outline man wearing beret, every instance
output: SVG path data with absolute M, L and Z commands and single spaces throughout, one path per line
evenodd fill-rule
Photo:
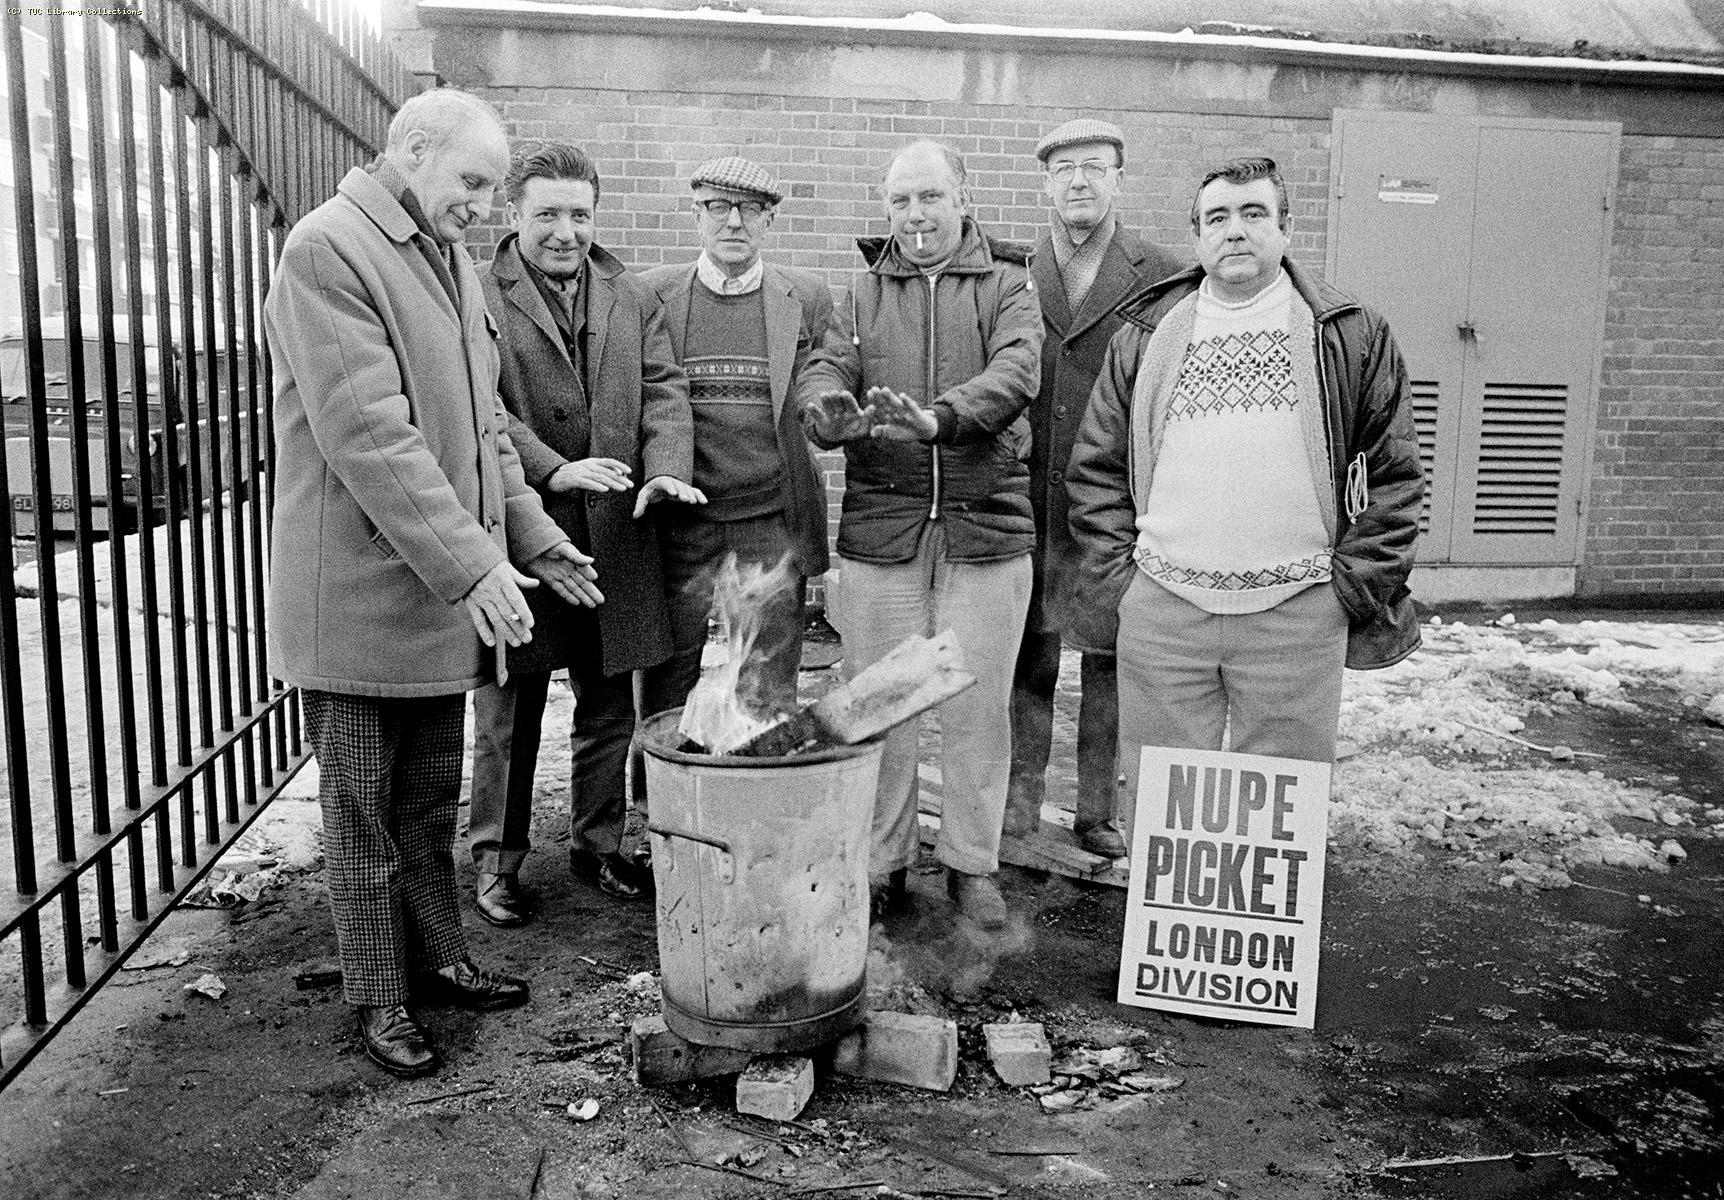
M 748 159 L 732 156 L 705 162 L 691 175 L 692 215 L 704 249 L 693 263 L 657 267 L 642 276 L 662 301 L 672 352 L 688 375 L 694 426 L 693 481 L 708 503 L 664 514 L 660 526 L 674 646 L 670 659 L 645 673 L 642 709 L 649 714 L 681 706 L 698 680 L 716 569 L 731 552 L 741 565 L 773 566 L 789 554 L 796 577 L 763 614 L 757 647 L 758 675 L 743 678 L 760 710 L 794 708 L 801 651 L 806 577 L 823 573 L 828 566 L 826 499 L 797 408 L 790 400 L 794 379 L 826 327 L 833 309 L 829 290 L 815 274 L 762 261 L 761 250 L 782 194 L 767 171 Z
M 1044 188 L 1052 209 L 1051 226 L 1036 245 L 1032 269 L 1045 329 L 1039 392 L 1029 410 L 1032 432 L 1030 482 L 1037 537 L 1034 589 L 1015 672 L 1012 707 L 1013 752 L 1006 830 L 1017 835 L 1037 829 L 1051 744 L 1055 691 L 1078 551 L 1067 525 L 1066 463 L 1109 341 L 1122 322 L 1112 309 L 1125 296 L 1180 269 L 1181 265 L 1170 253 L 1142 241 L 1118 221 L 1113 208 L 1124 182 L 1124 141 L 1120 128 L 1102 120 L 1082 118 L 1059 125 L 1040 140 L 1035 153 L 1045 169 Z M 1111 649 L 1082 647 L 1078 722 L 1076 830 L 1084 849 L 1113 858 L 1127 853 L 1116 815 L 1117 700 L 1115 659 Z
M 540 727 L 552 672 L 565 668 L 577 699 L 571 728 L 570 867 L 577 876 L 615 898 L 636 899 L 650 892 L 650 874 L 621 851 L 629 748 L 635 724 L 633 672 L 662 660 L 672 649 L 654 519 L 703 498 L 690 484 L 692 456 L 687 380 L 673 358 L 656 296 L 594 241 L 601 179 L 591 159 L 575 146 L 548 142 L 517 154 L 504 185 L 511 230 L 480 277 L 487 307 L 499 327 L 500 390 L 526 479 L 543 498 L 546 509 L 575 545 L 604 563 L 608 602 L 593 610 L 539 612 L 535 639 L 510 657 L 511 677 L 475 694 L 475 741 L 469 838 L 477 870 L 476 905 L 481 917 L 498 926 L 517 926 L 528 918 L 516 878 L 527 851 Z

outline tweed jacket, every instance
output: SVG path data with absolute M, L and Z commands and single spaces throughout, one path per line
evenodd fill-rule
M 487 572 L 506 559 L 527 562 L 565 539 L 523 479 L 496 390 L 498 359 L 477 278 L 463 248 L 453 248 L 453 273 L 401 204 L 369 172 L 355 168 L 340 182 L 336 195 L 298 222 L 287 235 L 265 307 L 264 328 L 273 366 L 275 453 L 268 656 L 271 674 L 291 684 L 338 693 L 386 697 L 440 696 L 474 689 L 495 673 L 494 656 L 484 649 L 460 600 Z
M 1036 245 L 1031 267 L 1046 334 L 1042 349 L 1040 391 L 1028 410 L 1031 426 L 1030 491 L 1037 532 L 1036 576 L 1026 627 L 1033 631 L 1059 631 L 1066 625 L 1080 556 L 1069 529 L 1065 467 L 1110 339 L 1124 321 L 1114 309 L 1123 297 L 1179 271 L 1185 265 L 1164 249 L 1145 242 L 1118 222 L 1093 282 L 1076 313 L 1071 311 L 1049 233 L 1044 233 Z
M 569 406 L 579 403 L 573 364 L 543 295 L 528 273 L 512 232 L 500 242 L 494 260 L 479 272 L 485 298 L 500 330 L 501 369 L 500 390 L 528 482 L 540 490 L 546 508 L 569 536 L 580 532 L 575 507 L 584 509 L 585 536 L 576 543 L 593 556 L 604 601 L 596 610 L 604 673 L 610 675 L 654 665 L 670 655 L 672 646 L 654 510 L 638 520 L 632 516 L 638 486 L 662 474 L 688 483 L 693 475 L 692 422 L 686 379 L 671 350 L 656 294 L 600 247 L 591 247 L 581 284 L 586 306 L 583 384 L 591 432 L 584 452 L 570 440 Z M 535 617 L 534 640 L 509 654 L 513 669 L 552 670 L 569 665 L 576 648 L 570 610 L 547 588 L 529 597 Z M 623 492 L 545 492 L 544 485 L 557 468 L 578 457 L 610 457 L 628 464 L 635 487 Z
M 766 316 L 768 372 L 780 454 L 785 467 L 782 489 L 784 519 L 799 570 L 805 577 L 823 574 L 829 566 L 826 498 L 812 448 L 804 435 L 799 410 L 791 399 L 792 385 L 829 324 L 833 307 L 830 291 L 820 278 L 809 272 L 765 263 L 761 285 Z M 674 354 L 679 364 L 683 358 L 691 294 L 697 276 L 693 263 L 657 267 L 642 273 L 642 278 L 660 297 Z
M 1389 666 L 1410 654 L 1421 642 L 1417 616 L 1406 582 L 1413 565 L 1423 484 L 1406 367 L 1386 321 L 1346 294 L 1283 260 L 1294 287 L 1314 314 L 1318 386 L 1322 396 L 1337 525 L 1331 559 L 1332 585 L 1349 620 L 1346 667 L 1361 670 Z M 1204 272 L 1195 267 L 1137 292 L 1118 307 L 1126 323 L 1112 340 L 1067 468 L 1071 530 L 1082 551 L 1081 578 L 1074 610 L 1074 642 L 1084 649 L 1111 650 L 1117 633 L 1118 605 L 1135 574 L 1136 516 L 1142 502 L 1133 480 L 1149 481 L 1154 464 L 1134 461 L 1132 398 L 1139 366 L 1155 328 L 1170 309 L 1199 286 Z

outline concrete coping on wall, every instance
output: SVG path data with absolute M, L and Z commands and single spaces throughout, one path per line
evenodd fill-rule
M 418 0 L 417 11 L 425 25 L 579 30 L 586 33 L 659 36 L 671 35 L 807 42 L 813 38 L 881 44 L 976 47 L 978 43 L 1034 49 L 1090 53 L 1102 48 L 1117 54 L 1273 62 L 1298 66 L 1323 66 L 1553 81 L 1584 80 L 1608 84 L 1724 89 L 1724 68 L 1691 63 L 1483 53 L 1362 45 L 1237 34 L 1041 27 L 947 21 L 926 12 L 897 17 L 811 17 L 701 8 L 692 11 L 524 0 Z

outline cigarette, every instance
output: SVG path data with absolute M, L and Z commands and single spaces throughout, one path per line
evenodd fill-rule
M 920 252 L 924 247 L 923 232 L 919 230 L 916 233 L 916 247 Z

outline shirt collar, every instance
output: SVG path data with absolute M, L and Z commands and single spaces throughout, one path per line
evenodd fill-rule
M 764 264 L 759 257 L 740 277 L 729 277 L 703 250 L 696 263 L 696 272 L 700 282 L 713 292 L 720 295 L 742 295 L 752 293 L 762 285 Z

